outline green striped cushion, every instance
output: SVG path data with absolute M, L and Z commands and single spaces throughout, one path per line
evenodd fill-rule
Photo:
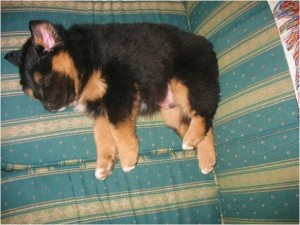
M 219 60 L 221 88 L 221 100 L 214 124 L 215 128 L 218 157 L 216 173 L 220 192 L 220 202 L 222 206 L 222 217 L 224 223 L 287 223 L 299 221 L 299 150 L 298 143 L 299 137 L 298 110 L 291 79 L 283 51 L 275 22 L 267 2 L 190 2 L 187 7 L 190 20 L 191 28 L 195 33 L 208 37 L 214 44 Z
M 161 23 L 168 23 L 207 37 L 213 42 L 219 59 L 221 88 L 221 102 L 214 122 L 218 156 L 218 161 L 215 173 L 205 176 L 200 173 L 194 151 L 184 152 L 180 149 L 181 141 L 172 131 L 164 126 L 158 115 L 148 119 L 140 118 L 138 125 L 138 132 L 142 154 L 139 160 L 139 166 L 129 174 L 124 174 L 117 163 L 114 173 L 103 182 L 98 182 L 94 177 L 95 159 L 95 150 L 92 133 L 92 121 L 82 115 L 74 114 L 72 110 L 57 114 L 46 113 L 39 102 L 30 99 L 21 92 L 17 69 L 2 59 L 1 90 L 2 117 L 1 121 L 2 173 L 2 223 L 178 223 L 299 223 L 299 156 L 298 141 L 299 137 L 298 110 L 288 69 L 274 20 L 266 2 L 117 2 L 68 2 L 2 2 L 2 57 L 6 52 L 20 47 L 29 35 L 27 26 L 29 20 L 43 17 L 52 21 L 62 23 L 67 27 L 74 23 L 89 22 L 134 22 L 147 21 Z
M 126 175 L 118 165 L 111 176 L 105 180 L 100 182 L 94 178 L 94 164 L 85 164 L 80 168 L 69 166 L 61 166 L 57 168 L 39 169 L 27 171 L 2 172 L 2 218 L 1 223 L 105 223 L 129 224 L 140 223 L 149 223 L 154 224 L 165 223 L 186 224 L 197 223 L 213 224 L 220 223 L 220 209 L 218 201 L 217 189 L 212 175 L 205 176 L 198 172 L 190 172 L 199 166 L 193 151 L 184 156 L 175 155 L 171 158 L 164 158 L 153 160 L 146 158 L 141 159 L 138 168 Z
M 22 93 L 17 69 L 2 59 L 1 91 L 2 109 L 1 129 L 2 164 L 1 179 L 2 193 L 2 223 L 151 223 L 221 223 L 219 201 L 213 174 L 205 176 L 200 173 L 194 151 L 181 152 L 181 140 L 173 131 L 164 126 L 159 116 L 155 115 L 151 118 L 140 118 L 138 124 L 138 133 L 141 151 L 138 168 L 126 175 L 118 164 L 110 177 L 103 181 L 96 180 L 94 173 L 96 152 L 93 139 L 91 119 L 75 113 L 70 109 L 65 112 L 53 114 L 46 112 L 38 101 L 32 100 Z M 138 22 L 145 21 L 172 24 L 188 31 L 187 18 L 185 14 L 185 4 L 178 2 L 69 2 L 48 2 L 2 2 L 2 55 L 11 50 L 18 49 L 30 34 L 27 27 L 29 20 L 43 18 L 69 26 L 74 23 L 96 22 L 100 23 L 113 22 Z

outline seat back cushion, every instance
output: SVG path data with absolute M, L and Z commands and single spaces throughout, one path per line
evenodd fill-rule
M 295 222 L 299 221 L 299 135 L 298 108 L 289 71 L 275 21 L 267 2 L 243 2 L 239 1 L 227 2 L 188 2 L 188 13 L 192 30 L 197 34 L 206 36 L 213 43 L 217 53 L 219 62 L 221 90 L 221 102 L 214 122 L 218 157 L 216 170 L 222 208 L 223 223 L 232 223 Z

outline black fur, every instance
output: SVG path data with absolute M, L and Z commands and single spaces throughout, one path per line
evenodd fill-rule
M 47 110 L 54 111 L 58 110 L 64 106 L 68 106 L 81 95 L 93 71 L 97 70 L 101 71 L 103 78 L 107 84 L 107 91 L 102 98 L 87 102 L 86 107 L 88 112 L 96 117 L 107 113 L 111 123 L 116 124 L 125 120 L 130 115 L 137 92 L 140 93 L 142 102 L 147 106 L 142 113 L 150 114 L 160 109 L 159 102 L 163 101 L 166 95 L 168 82 L 174 78 L 180 80 L 189 90 L 189 99 L 192 109 L 202 116 L 206 118 L 207 126 L 210 127 L 217 108 L 219 97 L 218 70 L 217 61 L 212 45 L 205 38 L 181 31 L 173 26 L 144 23 L 138 24 L 76 25 L 67 30 L 60 26 L 54 26 L 58 42 L 49 50 L 34 41 L 34 31 L 39 24 L 50 24 L 46 21 L 35 21 L 30 23 L 30 29 L 32 34 L 21 50 L 8 53 L 5 58 L 20 67 L 21 82 L 24 91 L 31 88 L 35 97 L 41 100 Z M 74 83 L 67 76 L 63 78 L 52 72 L 51 64 L 53 57 L 62 51 L 66 51 L 71 57 L 78 72 L 79 87 L 76 97 Z M 33 77 L 35 72 L 39 72 L 42 76 L 42 83 L 35 82 Z

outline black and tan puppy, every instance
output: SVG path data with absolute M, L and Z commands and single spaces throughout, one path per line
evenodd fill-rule
M 53 25 L 46 21 L 31 21 L 29 25 L 32 36 L 28 40 L 20 51 L 14 51 L 7 54 L 5 58 L 19 67 L 24 92 L 40 100 L 48 111 L 61 111 L 72 105 L 78 110 L 86 112 L 95 118 L 94 137 L 97 149 L 97 159 L 96 178 L 105 179 L 112 171 L 117 154 L 122 168 L 126 173 L 135 168 L 138 160 L 138 142 L 135 132 L 135 126 L 138 115 L 149 115 L 159 110 L 167 125 L 175 129 L 183 139 L 183 149 L 189 150 L 197 147 L 199 163 L 202 172 L 206 174 L 212 171 L 216 160 L 212 122 L 217 108 L 219 92 L 217 59 L 212 46 L 206 39 L 180 30 L 172 26 L 143 23 L 137 24 L 75 25 L 67 30 L 58 25 Z

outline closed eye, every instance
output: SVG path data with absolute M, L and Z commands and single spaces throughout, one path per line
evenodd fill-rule
M 47 74 L 44 79 L 43 82 L 44 86 L 47 87 L 50 85 L 50 82 L 52 74 Z

